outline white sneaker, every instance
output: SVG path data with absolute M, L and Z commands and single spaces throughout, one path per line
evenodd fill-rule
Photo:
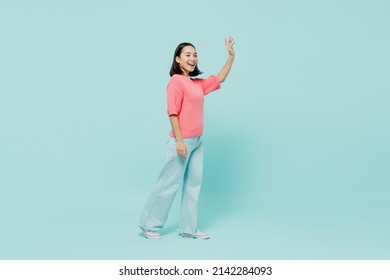
M 198 239 L 209 239 L 210 237 L 208 233 L 205 233 L 200 231 L 196 231 L 195 235 L 186 233 L 180 233 L 179 235 L 183 237 L 184 239 L 184 237 Z
M 139 225 L 140 228 L 143 232 L 145 237 L 149 239 L 160 239 L 161 237 L 161 235 L 155 231 L 149 230 L 144 229 L 143 227 Z

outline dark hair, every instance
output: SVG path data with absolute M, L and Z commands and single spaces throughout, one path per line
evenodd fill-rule
M 172 65 L 170 71 L 170 76 L 172 76 L 175 74 L 183 74 L 183 73 L 180 67 L 179 63 L 176 62 L 176 57 L 180 56 L 181 53 L 184 47 L 189 46 L 195 47 L 194 45 L 190 43 L 185 42 L 178 45 L 174 53 Z M 199 70 L 197 64 L 194 70 L 188 74 L 192 77 L 197 76 L 203 73 Z

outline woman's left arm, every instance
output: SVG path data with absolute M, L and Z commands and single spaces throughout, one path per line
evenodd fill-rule
M 234 42 L 233 38 L 230 37 L 229 39 L 225 39 L 225 45 L 229 54 L 227 61 L 224 66 L 218 74 L 219 75 L 217 75 L 221 83 L 224 82 L 227 76 L 228 75 L 233 64 L 234 59 L 235 55 L 235 52 L 233 48 Z

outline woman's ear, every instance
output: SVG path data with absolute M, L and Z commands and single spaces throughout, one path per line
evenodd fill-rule
M 175 59 L 177 63 L 181 63 L 179 62 L 181 61 L 179 56 L 175 56 L 177 57 Z

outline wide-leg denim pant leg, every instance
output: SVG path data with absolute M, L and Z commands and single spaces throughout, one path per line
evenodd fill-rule
M 191 153 L 184 176 L 183 186 L 182 190 L 181 207 L 181 215 L 180 219 L 179 232 L 186 233 L 194 235 L 196 233 L 198 222 L 198 200 L 202 182 L 203 164 L 203 142 L 201 137 L 196 144 L 195 149 Z
M 184 233 L 195 234 L 197 227 L 197 203 L 201 186 L 202 177 L 203 155 L 203 144 L 202 137 L 196 137 L 192 138 L 183 138 L 187 149 L 187 155 L 185 159 L 178 155 L 176 151 L 176 138 L 170 138 L 167 144 L 167 152 L 165 164 L 148 198 L 141 216 L 139 224 L 144 228 L 148 230 L 158 230 L 162 228 L 166 221 L 172 204 L 178 189 L 183 185 L 181 213 L 180 225 L 179 230 Z

